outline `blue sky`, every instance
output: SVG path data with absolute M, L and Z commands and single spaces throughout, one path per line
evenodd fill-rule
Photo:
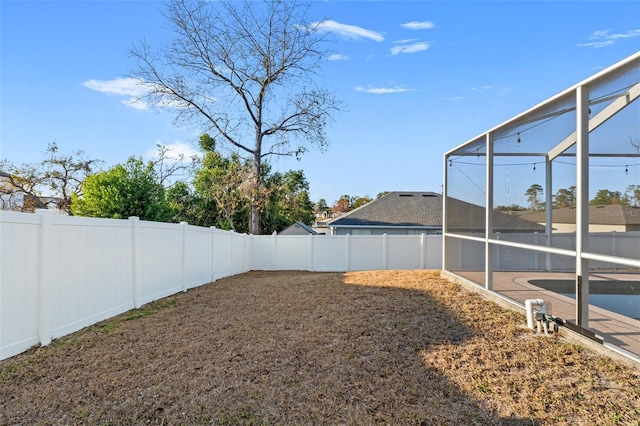
M 324 198 L 331 204 L 343 194 L 376 196 L 379 192 L 396 190 L 441 191 L 443 153 L 584 79 L 640 50 L 640 1 L 507 2 L 503 1 L 316 1 L 311 4 L 314 19 L 329 19 L 336 41 L 321 73 L 326 83 L 345 104 L 344 110 L 335 114 L 327 130 L 331 145 L 326 152 L 309 151 L 301 160 L 281 159 L 274 162 L 276 170 L 303 169 L 310 184 L 312 201 Z M 144 37 L 154 46 L 169 38 L 161 3 L 154 1 L 0 1 L 1 37 L 0 88 L 0 156 L 17 164 L 39 161 L 48 143 L 55 141 L 64 153 L 82 148 L 89 157 L 104 160 L 104 168 L 126 161 L 129 156 L 148 157 L 158 142 L 184 151 L 195 150 L 199 130 L 174 126 L 172 115 L 143 109 L 141 104 L 131 103 L 131 88 L 120 80 L 135 66 L 127 51 Z

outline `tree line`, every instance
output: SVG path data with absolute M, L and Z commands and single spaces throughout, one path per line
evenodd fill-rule
M 38 208 L 55 207 L 71 215 L 106 218 L 125 218 L 136 216 L 143 220 L 170 222 L 185 222 L 201 226 L 212 226 L 244 233 L 250 231 L 251 200 L 256 198 L 247 182 L 252 166 L 237 154 L 223 155 L 216 147 L 215 141 L 207 134 L 200 136 L 201 157 L 185 158 L 181 155 L 172 159 L 170 149 L 159 145 L 156 159 L 145 162 L 142 158 L 130 157 L 127 161 L 104 170 L 98 170 L 102 161 L 90 159 L 81 151 L 75 151 L 71 154 L 61 154 L 56 143 L 48 144 L 44 160 L 38 162 L 17 166 L 6 160 L 0 161 L 0 197 L 4 209 L 18 209 L 22 211 L 33 211 Z M 261 204 L 260 224 L 265 233 L 278 232 L 297 221 L 312 224 L 315 219 L 314 205 L 309 196 L 309 184 L 302 170 L 290 170 L 284 173 L 272 171 L 266 162 L 262 167 L 263 181 L 258 198 Z
M 634 184 L 628 185 L 624 193 L 607 189 L 601 189 L 596 192 L 594 196 L 589 202 L 590 205 L 611 205 L 615 204 L 628 205 L 634 207 L 640 207 L 640 185 Z M 504 211 L 523 211 L 532 210 L 536 211 L 545 209 L 546 203 L 540 200 L 544 194 L 544 190 L 542 186 L 538 184 L 532 184 L 524 194 L 527 198 L 529 205 L 527 207 L 516 204 L 508 205 L 498 205 L 495 210 Z M 576 205 L 576 186 L 571 186 L 567 188 L 560 188 L 552 198 L 552 208 L 557 209 L 557 208 L 572 207 Z
M 199 139 L 200 156 L 186 158 L 182 155 L 173 156 L 170 148 L 158 144 L 155 160 L 145 161 L 141 158 L 131 157 L 124 163 L 101 170 L 102 161 L 89 158 L 83 151 L 77 150 L 69 154 L 61 153 L 56 143 L 49 144 L 41 161 L 17 166 L 5 159 L 0 162 L 0 200 L 2 208 L 30 212 L 40 208 L 56 208 L 70 215 L 105 218 L 125 218 L 136 216 L 143 220 L 167 222 L 186 222 L 199 226 L 211 226 L 243 233 L 250 232 L 251 203 L 258 199 L 260 211 L 260 227 L 264 233 L 278 232 L 298 221 L 311 225 L 317 216 L 326 213 L 337 215 L 345 213 L 372 201 L 371 197 L 343 195 L 330 206 L 321 198 L 316 204 L 310 200 L 309 184 L 302 170 L 274 171 L 268 163 L 263 164 L 260 190 L 256 197 L 249 182 L 252 169 L 250 161 L 235 153 L 223 156 L 211 135 L 203 134 Z

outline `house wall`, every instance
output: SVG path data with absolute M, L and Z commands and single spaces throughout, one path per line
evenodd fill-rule
M 424 233 L 426 235 L 437 235 L 441 234 L 441 229 L 421 229 L 397 227 L 379 228 L 367 228 L 361 227 L 353 228 L 343 227 L 333 228 L 333 235 L 385 235 L 383 234 L 392 235 L 419 235 Z
M 635 231 L 640 230 L 640 225 L 636 226 L 632 225 L 620 225 L 598 224 L 589 224 L 589 232 L 624 232 Z M 553 233 L 572 233 L 576 232 L 576 224 L 558 223 L 553 223 L 552 226 L 554 230 Z M 545 222 L 541 222 L 540 225 L 545 226 Z

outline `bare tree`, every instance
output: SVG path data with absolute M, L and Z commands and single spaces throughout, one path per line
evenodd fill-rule
M 158 175 L 158 180 L 161 185 L 166 188 L 173 186 L 177 182 L 192 174 L 200 161 L 197 155 L 187 157 L 182 153 L 172 154 L 173 148 L 169 146 L 161 144 L 156 144 L 156 153 L 153 158 L 152 163 Z
M 130 50 L 138 65 L 131 76 L 138 79 L 145 90 L 141 100 L 147 100 L 157 107 L 173 109 L 176 113 L 176 120 L 198 125 L 218 141 L 226 143 L 246 156 L 252 164 L 250 183 L 252 192 L 250 226 L 252 234 L 260 234 L 260 189 L 263 184 L 261 170 L 266 156 L 301 156 L 310 145 L 324 149 L 329 144 L 324 130 L 331 112 L 340 109 L 340 104 L 327 89 L 317 85 L 314 78 L 327 53 L 326 37 L 316 30 L 321 23 L 307 23 L 307 6 L 291 1 L 267 0 L 263 2 L 237 1 L 172 0 L 168 5 L 166 16 L 174 33 L 174 42 L 155 51 L 144 41 Z
M 93 171 L 101 161 L 96 159 L 88 159 L 83 151 L 79 150 L 75 151 L 71 154 L 61 154 L 56 143 L 52 142 L 47 147 L 44 158 L 41 162 L 33 164 L 24 164 L 18 168 L 7 160 L 0 161 L 0 193 L 3 197 L 3 201 L 8 201 L 12 208 L 18 208 L 23 211 L 32 211 L 37 208 L 46 208 L 52 205 L 70 215 L 71 194 L 80 195 L 81 184 Z M 20 206 L 17 206 L 16 199 L 19 195 L 24 199 Z

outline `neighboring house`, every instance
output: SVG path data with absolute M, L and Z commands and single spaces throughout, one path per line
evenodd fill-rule
M 58 206 L 61 200 L 55 197 L 39 197 L 37 198 L 29 194 L 22 192 L 15 192 L 8 194 L 0 194 L 0 210 L 4 210 L 26 212 L 33 212 L 37 209 L 44 208 L 51 210 L 58 210 Z
M 310 227 L 302 222 L 298 221 L 281 231 L 278 235 L 318 235 L 318 233 Z
M 618 204 L 611 205 L 589 205 L 589 232 L 609 232 L 613 231 L 620 232 L 640 231 L 640 207 L 635 207 Z M 576 207 L 566 207 L 552 210 L 552 228 L 558 232 L 564 232 L 568 233 L 576 231 Z M 520 218 L 535 222 L 545 227 L 546 221 L 546 211 L 542 211 L 519 216 Z
M 335 219 L 328 221 L 327 225 L 331 231 L 331 235 L 379 235 L 384 234 L 393 235 L 442 234 L 442 195 L 434 192 L 391 192 Z M 449 207 L 452 214 L 449 218 L 449 229 L 454 229 L 458 231 L 475 233 L 484 232 L 485 214 L 484 207 L 471 204 L 449 197 Z M 517 217 L 495 211 L 494 216 L 494 230 L 498 232 L 525 232 L 544 231 L 544 227 L 532 222 L 523 220 Z
M 322 220 L 317 218 L 316 222 L 312 225 L 312 229 L 316 231 L 318 235 L 330 235 L 330 231 L 328 227 L 327 222 L 331 219 L 327 220 Z

